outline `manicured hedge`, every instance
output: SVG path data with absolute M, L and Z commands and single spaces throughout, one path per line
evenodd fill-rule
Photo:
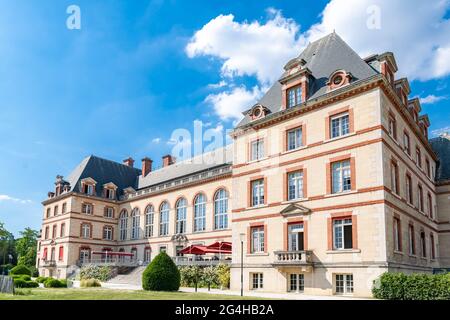
M 450 300 L 450 273 L 444 274 L 411 274 L 407 275 L 402 273 L 384 273 L 378 279 L 374 281 L 372 292 L 375 298 L 393 300 Z
M 180 286 L 180 273 L 177 267 L 173 261 L 165 252 L 161 252 L 161 253 L 157 255 L 147 267 L 143 273 L 142 278 L 142 285 L 144 290 L 163 291 L 177 291 Z
M 89 265 L 81 268 L 80 273 L 80 280 L 95 279 L 104 282 L 110 279 L 114 276 L 114 271 L 112 267 L 108 266 L 101 266 Z
M 49 277 L 43 277 L 41 276 L 36 278 L 36 282 L 40 283 L 44 283 L 48 278 Z
M 18 265 L 10 270 L 10 274 L 13 275 L 27 275 L 31 276 L 32 274 L 31 270 L 27 267 L 23 265 Z
M 14 281 L 14 286 L 17 288 L 34 288 L 39 286 L 39 284 L 37 282 L 33 281 L 27 281 L 22 278 L 18 277 L 20 278 L 16 278 L 12 281 Z
M 101 284 L 99 280 L 95 279 L 85 279 L 80 281 L 80 287 L 101 287 Z
M 67 286 L 67 282 L 64 280 L 60 280 L 52 278 L 48 278 L 44 283 L 44 287 L 49 288 L 66 288 Z

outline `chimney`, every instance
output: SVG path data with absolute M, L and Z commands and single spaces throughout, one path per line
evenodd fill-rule
M 167 155 L 166 155 L 162 157 L 163 161 L 163 167 L 166 167 L 173 164 L 174 162 L 174 158 L 169 154 Z
M 123 164 L 129 166 L 129 167 L 133 167 L 134 165 L 134 160 L 130 157 L 128 158 L 124 160 L 123 159 Z
M 142 174 L 144 178 L 149 173 L 152 171 L 152 162 L 153 162 L 150 158 L 146 157 L 142 159 Z

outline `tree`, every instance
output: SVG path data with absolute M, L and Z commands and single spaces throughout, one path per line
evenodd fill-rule
M 208 290 L 209 292 L 212 284 L 216 284 L 218 283 L 218 279 L 217 272 L 216 268 L 212 266 L 209 266 L 205 268 L 204 267 L 202 275 L 202 279 L 208 286 Z
M 14 264 L 15 260 L 15 253 L 14 236 L 4 227 L 4 223 L 0 222 L 0 265 L 5 265 L 10 263 Z
M 142 285 L 144 290 L 163 291 L 177 291 L 180 286 L 180 273 L 177 267 L 173 261 L 165 252 L 161 252 L 161 253 L 157 255 L 147 267 L 143 273 L 142 278 Z
M 30 267 L 34 267 L 36 262 L 37 246 L 37 239 L 39 235 L 39 232 L 30 228 L 25 228 L 25 230 L 20 232 L 21 238 L 16 240 L 16 250 L 18 257 L 18 265 L 24 265 Z
M 191 265 L 193 266 L 189 266 L 183 267 L 181 272 L 183 277 L 183 281 L 186 285 L 191 286 L 192 284 L 195 288 L 195 292 L 197 292 L 198 286 L 198 284 L 202 278 L 202 274 L 203 272 L 202 268 L 196 265 Z

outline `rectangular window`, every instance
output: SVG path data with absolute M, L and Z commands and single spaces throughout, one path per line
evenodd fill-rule
M 115 198 L 115 194 L 114 190 L 110 189 L 106 189 L 106 198 L 110 199 L 114 199 Z
M 251 201 L 252 206 L 256 206 L 263 205 L 264 203 L 264 179 L 260 179 L 251 182 L 251 197 L 252 203 Z
M 302 90 L 301 85 L 298 86 L 294 87 L 287 90 L 287 104 L 288 108 L 294 107 L 295 106 L 302 103 Z
M 291 251 L 303 251 L 304 249 L 304 227 L 303 223 L 295 223 L 293 224 L 289 224 L 288 227 L 288 250 Z
M 103 215 L 107 218 L 114 218 L 114 208 L 110 207 L 106 207 L 105 210 L 105 214 Z
M 394 117 L 390 115 L 389 118 L 389 135 L 395 140 L 397 135 L 396 132 L 396 121 Z
M 399 194 L 398 179 L 398 167 L 396 163 L 395 162 L 391 162 L 391 189 L 395 194 Z
M 351 274 L 336 274 L 335 277 L 335 293 L 338 294 L 349 294 L 353 293 L 353 275 Z
M 351 173 L 350 160 L 341 161 L 332 163 L 332 193 L 338 193 L 351 190 L 352 186 L 351 185 Z
M 264 156 L 264 141 L 263 139 L 259 139 L 254 141 L 251 143 L 251 159 L 252 161 L 262 159 Z
M 89 214 L 93 214 L 93 206 L 91 204 L 87 204 L 86 203 L 82 204 L 82 213 Z
M 294 150 L 302 146 L 303 145 L 302 138 L 302 127 L 298 128 L 287 131 L 287 150 Z
M 294 172 L 288 173 L 288 200 L 300 199 L 304 197 L 303 188 L 303 172 L 301 171 L 297 171 L 299 172 Z
M 409 254 L 411 255 L 416 255 L 415 244 L 414 227 L 411 225 L 410 224 L 408 229 L 409 247 Z
M 430 247 L 431 253 L 430 251 L 431 257 L 431 259 L 435 259 L 436 257 L 435 252 L 435 248 L 434 235 L 432 234 L 430 234 Z
M 421 232 L 420 237 L 421 252 L 421 256 L 424 257 L 426 257 L 426 242 L 425 233 L 423 232 Z
M 423 189 L 421 185 L 419 183 L 418 188 L 418 209 L 422 212 L 424 212 L 423 194 Z
M 421 152 L 419 148 L 416 148 L 416 163 L 419 168 L 421 168 L 422 167 Z
M 430 162 L 427 158 L 425 161 L 426 165 L 426 173 L 429 178 L 431 178 L 431 167 Z
M 160 254 L 162 252 L 167 252 L 167 247 L 165 246 L 160 246 L 159 249 Z
M 408 153 L 406 154 L 411 155 L 410 143 L 410 139 L 408 134 L 405 132 L 404 133 L 403 140 L 404 146 L 404 150 Z
M 353 239 L 352 222 L 352 218 L 346 218 L 342 219 L 333 219 L 333 249 L 336 250 L 349 249 L 353 248 Z
M 428 193 L 427 196 L 427 202 L 428 214 L 430 218 L 433 218 L 433 204 L 432 197 L 430 193 Z
M 94 186 L 90 184 L 85 184 L 84 187 L 84 193 L 88 195 L 93 195 L 94 191 Z
M 263 287 L 263 273 L 252 273 L 252 289 L 256 290 L 257 289 L 262 289 Z
M 61 223 L 60 232 L 60 237 L 64 237 L 65 235 L 65 223 L 63 223 L 62 225 Z
M 289 281 L 289 291 L 294 292 L 303 292 L 304 290 L 304 274 L 290 274 Z
M 59 261 L 63 261 L 64 255 L 64 248 L 65 247 L 61 246 L 59 248 Z
M 67 209 L 67 205 L 68 204 L 64 203 L 62 205 L 62 214 L 66 213 Z
M 59 206 L 55 206 L 54 209 L 54 216 L 58 215 L 58 210 L 59 212 L 58 207 Z
M 264 232 L 264 228 L 265 227 L 262 226 L 258 227 L 252 227 L 251 230 L 251 253 L 260 253 L 264 252 L 265 249 L 264 244 L 264 239 L 265 235 Z
M 177 257 L 182 256 L 184 256 L 182 255 L 184 254 L 179 252 L 181 251 L 185 248 L 184 247 L 183 245 L 178 245 L 176 246 L 175 247 L 175 253 Z
M 104 227 L 103 232 L 103 239 L 106 240 L 112 240 L 112 235 L 113 231 L 112 227 L 111 227 L 107 226 L 109 227 Z
M 347 113 L 343 113 L 345 114 L 341 114 L 331 117 L 330 122 L 330 131 L 331 133 L 329 137 L 334 138 L 345 135 L 349 133 L 350 126 L 349 125 L 349 114 Z
M 401 230 L 400 221 L 398 218 L 394 218 L 394 226 L 393 224 L 394 230 L 394 250 L 397 251 L 401 251 Z
M 407 174 L 406 177 L 405 182 L 406 180 L 406 198 L 408 202 L 408 203 L 413 204 L 413 196 L 412 185 L 412 181 L 411 176 Z

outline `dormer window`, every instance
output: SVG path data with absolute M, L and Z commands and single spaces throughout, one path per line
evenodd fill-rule
M 329 90 L 333 90 L 342 86 L 350 83 L 351 75 L 351 74 L 343 70 L 337 70 L 339 71 L 335 71 L 331 76 L 330 74 L 329 81 L 327 82 L 328 88 Z
M 289 108 L 293 107 L 302 103 L 302 89 L 301 85 L 298 85 L 287 90 L 287 107 Z
M 108 199 L 114 199 L 115 197 L 115 190 L 111 189 L 106 189 L 105 192 L 105 197 Z
M 251 109 L 250 115 L 253 121 L 254 120 L 264 117 L 269 111 L 268 108 L 267 108 L 262 105 L 258 104 Z
M 89 184 L 84 184 L 83 187 L 83 193 L 87 194 L 88 195 L 93 195 L 94 187 L 93 185 Z
M 94 179 L 87 177 L 89 178 L 84 178 L 81 182 L 81 192 L 87 195 L 94 195 L 95 193 L 95 188 L 96 182 Z

